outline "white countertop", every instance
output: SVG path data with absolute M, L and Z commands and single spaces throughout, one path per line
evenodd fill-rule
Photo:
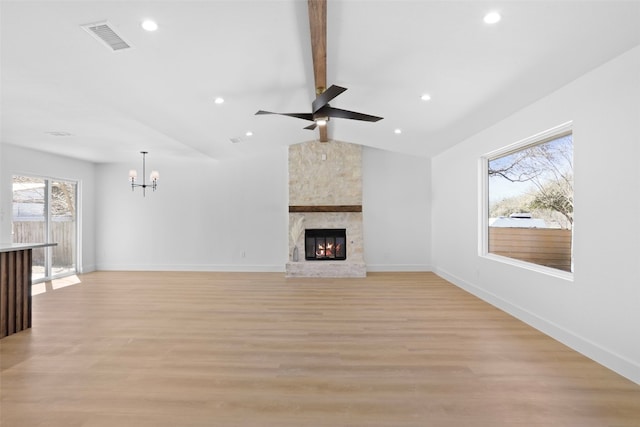
M 56 246 L 58 243 L 0 243 L 0 252 L 7 252 L 38 248 L 45 247 Z

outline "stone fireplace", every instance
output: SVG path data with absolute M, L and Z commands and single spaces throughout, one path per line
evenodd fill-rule
M 362 146 L 334 141 L 323 143 L 314 141 L 289 146 L 289 260 L 286 265 L 286 277 L 366 277 L 363 249 L 362 216 Z

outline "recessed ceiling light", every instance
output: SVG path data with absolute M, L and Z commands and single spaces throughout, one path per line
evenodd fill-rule
M 501 20 L 501 16 L 498 12 L 494 11 L 487 13 L 484 17 L 484 22 L 488 24 L 494 24 L 500 21 Z
M 219 97 L 215 98 L 214 102 L 217 104 L 222 104 L 224 103 L 224 99 L 222 97 Z
M 426 101 L 430 100 L 431 98 L 431 96 L 430 95 L 425 93 L 421 96 L 421 100 Z
M 244 134 L 248 137 L 253 136 L 253 132 L 252 131 L 248 131 Z
M 148 20 L 144 20 L 141 25 L 144 30 L 152 32 L 152 31 L 156 31 L 158 29 L 158 25 L 155 21 L 147 19 Z
M 394 130 L 394 133 L 397 134 L 401 134 L 402 132 L 402 130 L 398 128 Z

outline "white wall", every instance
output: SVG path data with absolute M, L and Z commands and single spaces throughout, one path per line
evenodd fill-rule
M 102 270 L 282 271 L 287 258 L 287 218 L 288 214 L 287 191 L 287 153 L 285 146 L 279 150 L 253 157 L 221 161 L 203 158 L 199 160 L 176 159 L 169 162 L 159 162 L 152 157 L 152 152 L 147 158 L 147 169 L 159 169 L 160 177 L 157 191 L 143 196 L 140 188 L 132 192 L 126 181 L 129 169 L 137 168 L 141 180 L 141 158 L 126 164 L 108 164 L 97 166 L 97 180 L 101 193 L 98 203 L 97 224 L 98 268 Z
M 502 308 L 626 377 L 640 384 L 640 72 L 640 47 L 637 47 L 515 114 L 432 159 L 433 261 L 436 272 L 460 286 Z M 573 120 L 574 141 L 575 217 L 574 241 L 575 269 L 573 282 L 481 257 L 478 253 L 479 207 L 479 158 L 484 154 L 565 122 Z
M 176 160 L 159 164 L 149 155 L 147 169 L 158 169 L 161 175 L 157 192 L 151 192 L 143 199 L 140 188 L 132 192 L 126 182 L 129 169 L 140 167 L 141 158 L 126 164 L 106 164 L 97 166 L 97 186 L 100 190 L 97 211 L 97 248 L 98 270 L 284 271 L 287 260 L 288 238 L 288 200 L 287 148 L 254 157 L 220 161 L 210 160 Z M 429 160 L 365 147 L 363 154 L 363 207 L 365 242 L 365 259 L 368 271 L 410 271 L 430 269 L 430 213 L 428 199 Z
M 260 156 L 225 161 L 176 159 L 170 162 L 159 163 L 149 154 L 148 169 L 159 169 L 161 176 L 158 191 L 143 198 L 139 188 L 133 193 L 127 183 L 129 168 L 140 169 L 141 157 L 124 164 L 95 164 L 4 144 L 0 144 L 0 241 L 11 242 L 11 179 L 14 174 L 43 176 L 80 181 L 82 218 L 82 268 L 84 272 L 96 270 L 194 270 L 217 271 L 283 271 L 287 258 L 288 177 L 286 147 Z M 426 159 L 365 147 L 363 151 L 363 210 L 365 241 L 365 259 L 368 271 L 422 271 L 431 269 L 429 186 L 430 162 Z
M 95 176 L 93 163 L 77 160 L 22 148 L 7 144 L 1 144 L 0 171 L 0 242 L 11 242 L 12 202 L 12 175 L 23 175 L 54 178 L 79 181 L 81 194 L 79 198 L 82 222 L 81 223 L 82 252 L 81 261 L 81 270 L 85 272 L 94 271 L 96 263 L 95 242 Z
M 430 181 L 430 159 L 400 154 L 368 147 L 363 148 L 363 216 L 364 252 L 367 271 L 431 271 L 431 236 Z

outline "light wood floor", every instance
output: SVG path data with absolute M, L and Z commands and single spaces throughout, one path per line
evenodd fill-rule
M 46 292 L 33 298 L 34 328 L 0 340 L 1 384 L 0 424 L 4 427 L 59 427 L 270 426 L 640 426 L 640 387 L 430 273 L 371 274 L 365 279 L 284 279 L 282 274 L 97 272 L 79 277 L 82 283 Z

